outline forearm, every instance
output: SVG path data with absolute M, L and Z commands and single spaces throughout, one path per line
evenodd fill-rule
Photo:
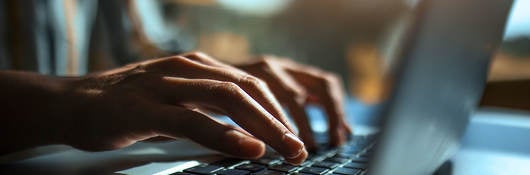
M 0 137 L 4 140 L 0 147 L 0 154 L 4 154 L 45 144 L 61 143 L 64 138 L 64 125 L 67 112 L 67 107 L 64 106 L 63 93 L 63 79 L 26 72 L 6 71 L 0 71 L 0 95 L 1 99 L 0 104 L 2 110 L 0 110 Z
M 481 106 L 490 106 L 512 108 L 517 109 L 530 110 L 530 80 L 513 80 L 515 81 L 510 81 L 494 82 L 488 83 L 484 92 L 481 102 Z

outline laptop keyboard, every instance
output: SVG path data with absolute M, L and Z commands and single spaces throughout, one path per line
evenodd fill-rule
M 297 166 L 285 163 L 282 157 L 274 153 L 270 153 L 263 157 L 256 160 L 248 160 L 228 158 L 209 164 L 203 164 L 183 170 L 185 171 L 173 173 L 172 175 L 361 175 L 366 174 L 367 161 L 371 154 L 374 143 L 374 136 L 353 136 L 348 143 L 340 147 L 330 148 L 324 144 L 320 144 L 321 149 L 309 154 L 307 160 L 302 164 Z

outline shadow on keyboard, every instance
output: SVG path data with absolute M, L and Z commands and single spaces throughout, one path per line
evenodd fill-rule
M 332 148 L 326 145 L 328 139 L 321 134 L 316 134 L 316 139 L 320 146 L 319 150 L 310 153 L 306 161 L 300 165 L 296 166 L 284 163 L 282 157 L 275 153 L 269 153 L 260 159 L 254 160 L 247 160 L 231 158 L 227 158 L 213 163 L 200 165 L 186 169 L 182 172 L 173 173 L 172 175 L 261 175 L 286 175 L 290 174 L 309 175 L 362 175 L 366 173 L 366 169 L 369 156 L 371 155 L 375 140 L 373 135 L 367 136 L 353 136 L 344 146 Z

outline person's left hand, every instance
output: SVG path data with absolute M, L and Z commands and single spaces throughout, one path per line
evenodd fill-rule
M 261 79 L 266 82 L 276 97 L 288 110 L 297 125 L 299 131 L 299 135 L 308 149 L 315 149 L 316 147 L 308 117 L 305 111 L 306 104 L 314 104 L 322 106 L 328 118 L 329 133 L 331 145 L 336 146 L 343 144 L 352 132 L 345 119 L 343 103 L 344 92 L 340 77 L 338 75 L 321 70 L 314 67 L 299 64 L 287 59 L 278 58 L 273 56 L 262 56 L 257 62 L 236 66 L 236 67 Z M 185 56 L 191 58 L 202 63 L 214 66 L 227 67 L 233 67 L 217 61 L 203 54 L 191 53 Z

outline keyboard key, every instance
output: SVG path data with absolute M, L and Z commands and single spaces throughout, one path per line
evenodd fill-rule
M 218 166 L 212 165 L 201 165 L 197 166 L 184 170 L 185 172 L 199 174 L 207 175 L 222 169 L 223 168 Z
M 304 173 L 300 172 L 296 173 L 291 174 L 293 175 L 314 175 L 312 174 Z
M 332 169 L 340 165 L 340 164 L 332 162 L 324 161 L 320 162 L 317 162 L 312 165 L 312 166 L 317 167 L 325 168 L 330 169 Z
M 276 164 L 282 161 L 280 160 L 282 159 L 276 158 L 261 158 L 257 160 L 252 160 L 252 162 L 264 165 L 270 166 L 274 164 Z
M 336 169 L 335 169 L 333 173 L 347 175 L 354 175 L 362 171 L 358 169 L 342 168 L 338 168 Z
M 250 164 L 245 164 L 237 166 L 236 169 L 246 170 L 252 172 L 257 172 L 262 170 L 266 168 L 265 166 L 257 164 L 249 163 Z
M 300 172 L 304 173 L 313 174 L 319 175 L 324 174 L 327 170 L 326 168 L 312 167 L 307 167 L 303 168 Z
M 352 162 L 365 163 L 369 162 L 368 161 L 368 158 L 364 157 L 356 157 L 352 159 Z
M 301 164 L 299 166 L 301 167 L 306 166 L 313 163 L 315 161 L 311 160 L 307 160 L 305 161 Z
M 252 175 L 285 175 L 287 174 L 282 172 L 270 170 L 263 170 L 261 171 L 260 171 L 256 173 L 252 173 Z
M 324 160 L 326 161 L 338 163 L 344 163 L 348 161 L 348 159 L 342 158 L 337 158 L 331 157 L 333 158 L 328 158 Z
M 331 157 L 336 158 L 344 158 L 348 159 L 354 156 L 354 154 L 344 153 L 338 152 L 340 153 L 338 153 Z
M 344 167 L 349 168 L 364 169 L 366 169 L 366 164 L 355 162 L 352 162 L 345 164 Z
M 195 174 L 183 172 L 178 172 L 170 174 L 171 175 L 197 175 Z
M 244 160 L 232 158 L 228 158 L 226 159 L 225 159 L 218 161 L 215 162 L 210 164 L 210 165 L 214 165 L 228 168 L 229 167 L 233 167 L 231 166 L 237 165 L 243 162 Z
M 280 164 L 271 166 L 270 169 L 280 171 L 290 173 L 288 172 L 292 172 L 299 168 L 299 167 L 287 164 L 283 163 L 285 164 Z
M 224 170 L 218 171 L 214 174 L 223 175 L 246 175 L 250 173 L 251 172 L 243 170 L 231 169 L 226 169 Z
M 371 157 L 370 155 L 366 154 L 362 154 L 358 156 L 361 158 L 363 158 L 367 159 Z
M 353 146 L 351 147 L 346 147 L 339 150 L 338 153 L 340 153 L 352 155 L 356 154 L 362 151 L 364 147 Z

